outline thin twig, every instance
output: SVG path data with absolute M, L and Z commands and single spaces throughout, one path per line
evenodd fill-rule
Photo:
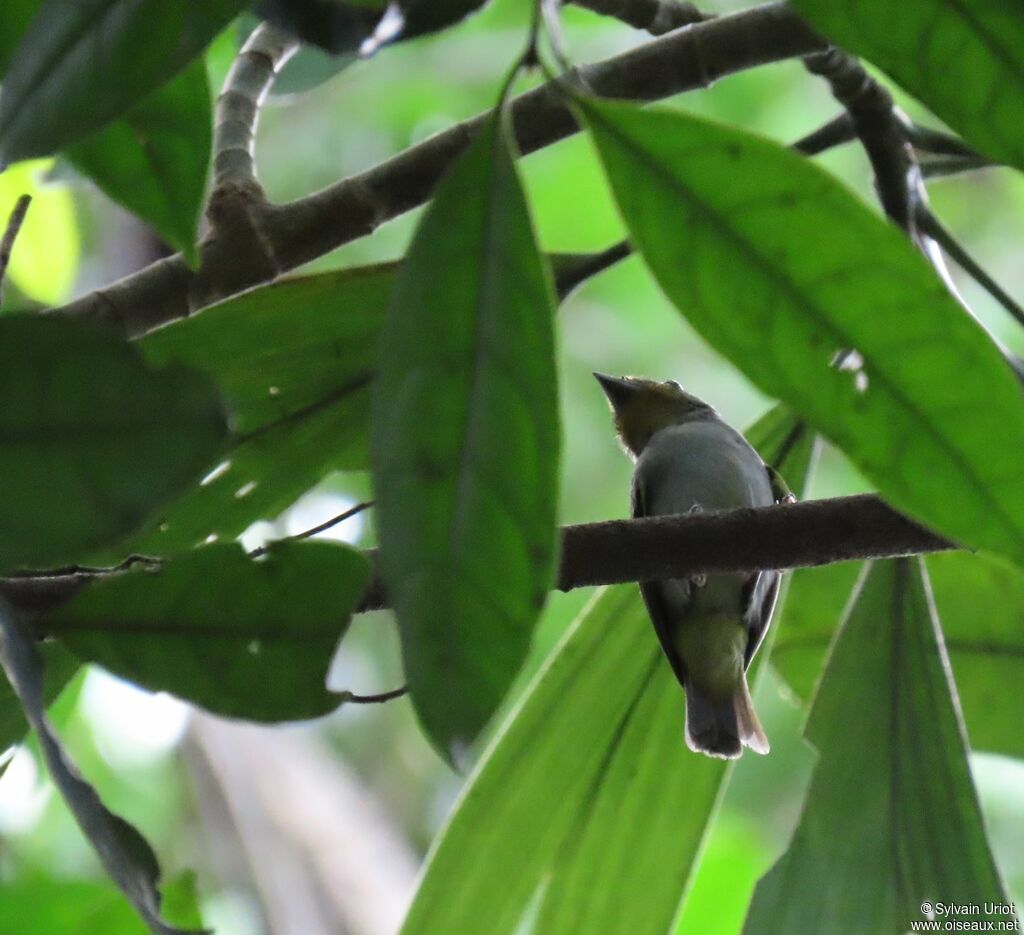
M 839 115 L 809 134 L 791 144 L 791 148 L 804 155 L 810 156 L 817 155 L 827 150 L 847 143 L 857 139 L 857 134 L 853 119 L 849 113 L 845 111 Z
M 357 504 L 349 509 L 315 526 L 298 533 L 256 548 L 248 553 L 250 558 L 257 558 L 267 553 L 277 544 L 282 541 L 291 541 L 308 539 L 337 525 L 355 516 L 369 508 L 373 505 L 373 501 L 366 501 Z
M 0 240 L 0 303 L 2 303 L 2 291 L 7 269 L 13 250 L 14 244 L 26 216 L 31 200 L 31 195 L 23 194 L 18 199 L 11 213 L 3 236 Z
M 381 704 L 404 696 L 408 693 L 407 685 L 402 687 L 382 693 L 366 695 L 361 695 L 346 691 L 339 693 L 344 703 L 361 704 Z

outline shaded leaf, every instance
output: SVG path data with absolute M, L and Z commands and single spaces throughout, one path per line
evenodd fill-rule
M 1020 704 L 1015 694 L 1006 690 L 1024 679 L 1024 574 L 994 558 L 960 551 L 931 556 L 927 560 L 937 607 L 943 622 L 944 643 L 950 658 L 972 747 L 1024 758 L 1024 738 L 1020 730 Z M 801 699 L 809 698 L 824 666 L 827 651 L 858 573 L 859 563 L 848 563 L 798 571 L 791 576 L 790 595 L 779 622 L 780 628 L 772 658 L 775 666 Z
M 332 470 L 366 469 L 371 380 L 376 365 L 379 334 L 395 277 L 395 265 L 380 265 L 283 280 L 229 300 L 145 336 L 139 343 L 146 358 L 155 364 L 181 363 L 211 376 L 222 389 L 234 415 L 238 434 L 219 469 L 186 493 L 158 517 L 150 529 L 131 543 L 132 550 L 163 554 L 191 547 L 212 537 L 233 539 L 257 520 L 275 517 Z
M 16 48 L 34 15 L 42 4 L 43 0 L 4 0 L 4 13 L 3 28 L 0 32 L 0 77 L 5 72 Z
M 48 618 L 46 626 L 79 656 L 154 691 L 166 691 L 222 715 L 270 722 L 318 717 L 336 708 L 344 697 L 327 690 L 326 680 L 332 656 L 368 578 L 368 562 L 358 551 L 334 544 L 281 542 L 259 561 L 250 560 L 237 545 L 218 545 L 186 553 L 166 563 L 161 572 L 130 572 L 98 581 Z
M 898 16 L 885 0 L 796 0 L 792 5 L 840 46 L 878 65 L 969 141 L 992 158 L 1024 168 L 1024 11 L 1019 6 L 999 0 L 901 0 Z
M 522 919 L 536 910 L 533 930 L 549 935 L 562 932 L 627 931 L 634 935 L 667 931 L 679 905 L 727 771 L 727 762 L 693 755 L 683 743 L 683 696 L 662 654 L 636 586 L 604 589 L 574 622 L 501 727 L 476 768 L 433 852 L 403 931 L 423 935 L 482 930 L 500 935 L 517 931 Z M 747 433 L 764 458 L 775 463 L 796 422 L 792 416 L 776 406 Z M 804 489 L 813 439 L 804 434 L 780 463 L 797 491 Z M 769 649 L 766 643 L 754 664 L 760 665 Z
M 160 917 L 160 896 L 157 886 L 160 872 L 156 857 L 148 843 L 136 829 L 104 806 L 93 788 L 79 777 L 48 723 L 45 712 L 43 664 L 31 638 L 10 615 L 6 606 L 0 603 L 0 663 L 23 706 L 27 719 L 35 731 L 50 775 L 82 830 L 95 849 L 106 871 L 126 896 L 154 935 L 182 935 L 183 930 L 165 924 Z
M 205 188 L 212 134 L 212 112 L 206 67 L 200 58 L 126 114 L 99 132 L 72 146 L 67 152 L 75 166 L 91 178 L 107 195 L 152 225 L 161 236 L 191 262 L 196 262 L 196 230 Z
M 400 272 L 382 339 L 372 425 L 371 450 L 381 549 L 381 571 L 398 618 L 410 694 L 419 718 L 435 745 L 450 757 L 471 742 L 497 707 L 527 653 L 532 629 L 553 576 L 559 439 L 551 283 L 536 244 L 515 166 L 495 118 L 491 120 L 442 184 L 422 220 Z
M 59 564 L 79 558 L 89 550 L 102 547 L 140 525 L 154 510 L 182 491 L 215 458 L 228 432 L 218 394 L 205 377 L 179 368 L 153 369 L 142 360 L 137 350 L 115 335 L 73 321 L 26 315 L 0 317 L 0 488 L 5 498 L 0 516 L 0 567 Z
M 258 14 L 290 32 L 305 42 L 313 44 L 335 55 L 355 52 L 380 29 L 379 45 L 397 39 L 406 39 L 437 31 L 452 25 L 485 4 L 486 0 L 398 0 L 394 3 L 378 0 L 367 2 L 340 2 L 336 0 L 262 0 L 257 7 Z
M 855 933 L 903 932 L 923 917 L 922 902 L 965 905 L 1008 902 L 990 852 L 968 766 L 965 739 L 941 635 L 921 561 L 901 560 L 873 565 L 862 578 L 859 591 L 834 646 L 805 731 L 820 755 L 800 822 L 786 853 L 758 884 L 744 927 L 744 933 L 837 931 Z M 999 919 L 1000 915 L 982 911 L 973 919 Z
M 30 23 L 9 65 L 0 99 L 0 165 L 60 150 L 127 112 L 193 60 L 224 25 L 249 4 L 247 0 L 140 0 L 46 0 Z
M 589 100 L 581 103 L 633 239 L 665 291 L 702 335 L 765 392 L 780 399 L 838 445 L 896 507 L 956 539 L 1024 560 L 1024 400 L 1020 385 L 998 347 L 950 295 L 925 260 L 897 229 L 872 213 L 828 173 L 776 143 L 683 114 Z M 864 365 L 854 372 L 831 367 L 837 350 L 858 350 Z

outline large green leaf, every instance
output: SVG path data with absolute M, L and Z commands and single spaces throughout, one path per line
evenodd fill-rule
M 173 246 L 193 262 L 196 256 L 196 228 L 204 194 L 212 134 L 212 112 L 206 68 L 201 58 L 100 132 L 70 147 L 68 154 L 75 166 L 89 176 L 106 194 L 148 222 Z
M 371 442 L 383 577 L 398 617 L 410 694 L 421 721 L 438 748 L 451 755 L 472 741 L 499 704 L 527 653 L 533 626 L 546 597 L 554 570 L 557 472 L 559 435 L 553 332 L 553 294 L 547 271 L 537 250 L 524 196 L 498 118 L 493 118 L 441 186 L 422 220 L 400 272 L 381 343 Z
M 428 862 L 426 873 L 403 931 L 423 935 L 465 931 L 514 932 L 533 904 L 537 913 L 533 930 L 548 935 L 594 931 L 660 935 L 668 931 L 692 870 L 728 768 L 726 762 L 693 755 L 683 743 L 683 694 L 662 657 L 637 589 L 632 585 L 603 591 L 576 620 L 501 728 L 480 762 Z M 778 406 L 751 428 L 749 438 L 767 460 L 780 463 L 798 492 L 805 487 L 814 439 L 804 434 L 791 444 L 796 421 Z M 764 661 L 767 645 L 756 659 Z
M 145 336 L 140 343 L 144 355 L 154 364 L 182 363 L 209 375 L 223 390 L 232 410 L 239 433 L 221 468 L 170 506 L 142 537 L 132 542 L 133 549 L 164 554 L 192 546 L 212 536 L 232 540 L 256 520 L 275 517 L 332 470 L 366 469 L 370 386 L 376 364 L 378 339 L 395 276 L 395 265 L 383 265 L 288 279 L 229 300 Z
M 967 759 L 967 748 L 939 627 L 921 561 L 901 560 L 874 565 L 866 576 L 833 649 L 805 731 L 820 755 L 799 825 L 786 853 L 758 884 L 744 927 L 744 933 L 832 932 L 898 935 L 926 916 L 925 902 L 963 905 L 1008 902 L 989 849 Z M 960 921 L 1006 918 L 983 910 Z
M 944 635 L 972 747 L 1024 758 L 1024 738 L 1020 729 L 1020 705 L 1017 696 L 1006 687 L 1024 682 L 1024 574 L 996 559 L 962 552 L 934 555 L 928 559 L 936 605 L 942 619 Z M 772 657 L 775 666 L 799 696 L 808 699 L 823 668 L 827 651 L 858 571 L 858 562 L 794 572 Z
M 1004 0 L 901 0 L 896 16 L 893 5 L 885 0 L 794 0 L 793 5 L 836 43 L 881 67 L 980 150 L 994 159 L 1024 168 L 1024 8 Z
M 277 544 L 264 559 L 253 561 L 236 545 L 217 545 L 187 553 L 166 563 L 159 573 L 144 571 L 121 574 L 96 583 L 51 616 L 45 626 L 81 657 L 154 691 L 167 691 L 221 715 L 271 722 L 316 717 L 335 709 L 344 697 L 327 690 L 326 679 L 333 653 L 368 577 L 368 561 L 358 551 L 331 543 L 285 543 Z
M 3 29 L 0 29 L 0 79 L 6 70 L 17 47 L 32 18 L 42 4 L 42 0 L 5 0 L 3 10 Z
M 11 315 L 0 318 L 0 490 L 4 493 L 0 516 L 0 569 L 20 565 L 51 565 L 77 560 L 90 550 L 102 547 L 139 526 L 154 510 L 176 496 L 214 460 L 228 433 L 218 393 L 206 378 L 178 367 L 158 369 L 147 365 L 135 349 L 117 336 L 76 322 L 36 316 Z
M 958 540 L 1024 559 L 1024 393 L 995 343 L 949 294 L 933 270 L 896 228 L 877 216 L 822 169 L 776 143 L 680 113 L 586 100 L 581 104 L 633 239 L 665 291 L 700 333 L 765 392 L 780 399 L 838 444 L 894 505 Z M 856 349 L 864 364 L 853 372 L 831 366 L 840 349 Z
M 60 150 L 127 112 L 189 63 L 231 18 L 248 5 L 248 0 L 105 0 L 47 0 L 30 23 L 10 63 L 0 95 L 0 165 Z

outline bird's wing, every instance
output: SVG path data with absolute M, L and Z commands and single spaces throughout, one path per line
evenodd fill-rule
M 657 636 L 665 654 L 680 684 L 685 684 L 687 675 L 683 661 L 675 647 L 673 639 L 674 635 L 673 616 L 664 599 L 663 589 L 655 582 L 640 582 L 639 587 Z M 650 515 L 646 510 L 643 486 L 637 473 L 635 474 L 631 491 L 631 512 L 633 517 L 640 517 Z

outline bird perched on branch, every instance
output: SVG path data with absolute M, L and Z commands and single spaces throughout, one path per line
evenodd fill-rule
M 781 578 L 776 570 L 752 573 L 729 573 L 640 583 L 640 587 L 660 643 L 686 695 L 686 741 L 690 749 L 715 757 L 736 758 L 745 746 L 764 755 L 770 746 L 751 703 L 745 673 L 769 626 Z M 739 433 L 725 423 L 710 405 L 682 390 L 678 383 L 595 374 L 612 406 L 618 436 L 635 463 L 632 488 L 632 514 L 637 517 L 766 506 L 792 497 L 784 483 Z

